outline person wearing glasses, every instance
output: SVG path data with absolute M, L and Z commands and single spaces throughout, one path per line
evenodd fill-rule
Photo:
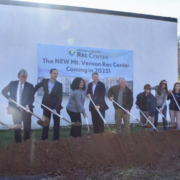
M 165 117 L 166 119 L 167 107 L 166 102 L 168 95 L 167 81 L 165 80 L 163 80 L 159 83 L 160 84 L 154 87 L 151 87 L 152 90 L 155 90 L 155 96 L 157 100 L 157 108 L 160 109 L 160 113 L 162 113 Z M 158 113 L 157 109 L 154 117 L 154 125 L 157 129 L 158 119 L 158 115 L 159 111 Z M 163 118 L 162 118 L 164 130 L 165 132 L 167 129 L 167 123 L 165 119 Z
M 150 121 L 151 121 L 153 125 L 154 123 L 154 116 L 157 110 L 156 109 L 157 101 L 154 95 L 152 94 L 151 93 L 151 86 L 148 84 L 147 83 L 144 87 L 144 92 L 141 93 L 137 95 L 136 100 L 136 108 L 141 110 L 144 114 L 149 120 Z M 148 127 L 152 127 L 147 121 L 146 123 L 146 119 L 140 112 L 140 120 L 143 125 L 147 124 L 147 123 L 149 124 Z
M 170 100 L 169 109 L 169 113 L 171 121 L 171 125 L 175 126 L 175 118 L 176 120 L 176 126 L 177 130 L 180 130 L 180 111 L 178 105 L 177 107 L 177 103 L 180 107 L 180 83 L 178 82 L 174 84 L 173 91 L 171 90 L 169 90 L 170 94 L 169 92 L 168 100 Z M 174 97 L 172 96 L 174 95 Z M 173 95 L 172 94 L 173 92 Z

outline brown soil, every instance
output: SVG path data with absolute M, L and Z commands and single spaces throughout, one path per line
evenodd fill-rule
M 180 154 L 180 131 L 171 130 L 164 132 L 140 132 L 127 135 L 125 134 L 120 134 L 108 133 L 92 135 L 90 137 L 86 136 L 79 138 L 64 138 L 58 141 L 39 141 L 31 140 L 21 143 L 15 144 L 11 144 L 0 150 L 0 176 L 14 176 L 25 175 L 46 174 L 52 176 L 62 175 L 68 179 L 79 179 L 83 177 L 85 179 L 93 173 L 101 171 L 110 171 L 114 168 L 143 167 L 167 169 L 172 166 L 174 167 L 179 162 Z M 180 171 L 179 165 L 178 167 Z

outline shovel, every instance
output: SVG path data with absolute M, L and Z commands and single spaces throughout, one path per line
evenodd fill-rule
M 164 118 L 168 125 L 169 124 L 169 125 L 165 127 L 173 128 L 176 127 L 171 125 L 168 123 L 168 121 L 165 117 L 160 111 L 161 108 L 159 109 L 156 107 L 157 110 L 162 117 L 163 118 Z
M 78 122 L 71 123 L 66 119 L 64 117 L 57 113 L 54 114 L 56 115 L 64 120 L 69 123 L 69 126 L 81 126 L 81 122 L 77 121 Z M 33 100 L 44 107 L 53 113 L 53 110 L 41 103 L 36 100 Z
M 140 112 L 146 119 L 152 126 L 158 133 L 158 131 L 156 127 L 155 127 L 151 121 L 147 118 L 143 112 L 139 109 Z
M 87 128 L 88 130 L 87 135 L 89 135 L 89 136 L 93 134 L 94 133 L 90 132 L 90 126 L 89 128 L 88 118 L 86 116 L 85 120 L 86 119 Z
M 41 125 L 43 123 L 40 123 L 41 126 L 44 126 L 42 127 L 47 126 L 48 122 L 48 119 L 50 119 L 45 116 L 42 117 L 42 119 L 40 118 L 32 112 L 29 110 L 25 110 L 27 109 L 13 100 L 12 102 L 18 106 L 22 109 L 26 111 L 34 116 L 39 119 L 37 122 L 39 125 L 38 121 L 39 122 L 45 122 L 47 123 L 44 123 L 44 125 Z M 0 93 L 2 96 L 3 94 Z M 49 122 L 50 122 L 50 121 L 49 120 Z
M 49 118 L 45 116 L 42 117 L 42 119 L 29 110 L 28 109 L 27 112 L 31 114 L 37 118 L 38 118 L 37 124 L 41 125 L 43 127 L 48 126 L 50 122 Z M 26 110 L 27 109 L 13 100 L 13 104 L 14 103 L 24 110 L 26 111 Z
M 139 120 L 133 115 L 129 112 L 127 112 L 128 111 L 116 102 L 113 100 L 111 101 L 113 102 L 117 105 L 122 109 L 125 111 L 131 116 L 137 121 L 141 124 L 142 124 L 141 127 L 147 127 L 147 125 L 143 125 L 140 121 L 141 120 Z
M 19 124 L 9 125 L 8 125 L 0 121 L 0 125 L 1 124 L 7 127 L 9 129 L 7 130 L 12 130 L 21 129 L 22 127 L 23 126 Z
M 49 118 L 45 116 L 42 117 L 42 119 L 29 110 L 27 110 L 27 112 L 31 114 L 37 118 L 38 118 L 37 124 L 41 125 L 43 127 L 48 126 L 50 121 L 49 122 Z M 14 103 L 24 110 L 25 110 L 26 112 L 26 108 L 14 101 L 12 102 Z
M 88 132 L 87 133 L 91 132 L 90 131 L 90 130 L 87 117 L 86 118 L 85 117 L 86 121 Z
M 100 109 L 96 109 L 102 119 L 104 123 L 105 125 L 106 123 L 106 127 L 107 126 L 109 131 L 111 132 L 109 127 L 102 115 L 99 110 Z M 94 106 L 95 108 L 96 106 L 90 96 L 89 98 L 90 100 Z

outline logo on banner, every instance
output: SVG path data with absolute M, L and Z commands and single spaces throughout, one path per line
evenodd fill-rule
M 76 50 L 72 48 L 69 48 L 68 51 L 71 56 L 73 56 L 76 52 Z

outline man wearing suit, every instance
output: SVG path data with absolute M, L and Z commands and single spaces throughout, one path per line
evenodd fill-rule
M 14 105 L 13 100 L 25 107 L 26 107 L 26 110 L 28 110 L 32 111 L 34 98 L 34 86 L 26 81 L 28 75 L 26 70 L 23 69 L 19 71 L 18 76 L 19 80 L 15 81 L 11 81 L 2 91 L 2 93 L 9 101 L 8 107 L 7 108 L 8 112 L 7 113 L 12 115 L 12 117 L 14 124 L 19 124 L 21 125 L 23 120 L 24 130 L 24 141 L 27 141 L 25 140 L 30 139 L 31 123 L 31 114 L 25 111 L 15 104 Z M 16 143 L 21 142 L 21 129 L 17 129 L 19 130 L 15 130 L 15 139 Z
M 105 95 L 106 91 L 104 83 L 100 82 L 99 79 L 99 74 L 96 72 L 92 74 L 92 76 L 93 82 L 92 82 L 88 84 L 87 95 L 89 97 L 91 97 L 94 102 L 96 106 L 95 108 L 91 101 L 89 105 L 89 109 L 91 112 L 93 125 L 94 131 L 94 133 L 103 133 L 104 131 L 104 123 L 102 119 L 98 113 L 97 110 L 98 108 L 103 117 L 105 117 L 105 110 L 109 109 L 105 101 Z
M 58 75 L 58 71 L 55 69 L 51 69 L 50 72 L 50 79 L 44 79 L 39 83 L 35 86 L 35 93 L 41 87 L 43 87 L 44 93 L 43 99 L 42 100 L 42 104 L 43 104 L 53 110 L 54 128 L 53 136 L 53 140 L 59 140 L 59 134 L 60 118 L 54 114 L 56 113 L 60 114 L 60 110 L 62 109 L 61 102 L 62 104 L 62 83 L 61 83 L 56 80 Z M 43 127 L 42 136 L 42 140 L 44 140 L 48 139 L 48 135 L 49 125 L 45 127 Z M 43 115 L 44 115 L 50 119 L 51 117 L 51 112 L 42 106 L 41 106 L 43 110 Z

